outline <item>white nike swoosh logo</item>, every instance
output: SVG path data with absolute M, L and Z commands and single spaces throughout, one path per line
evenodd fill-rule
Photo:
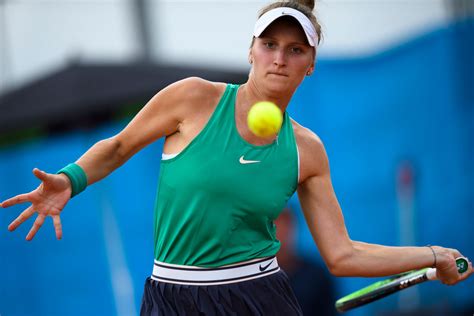
M 258 163 L 261 161 L 253 160 L 246 160 L 245 161 L 244 156 L 241 156 L 239 160 L 240 164 L 247 164 Z

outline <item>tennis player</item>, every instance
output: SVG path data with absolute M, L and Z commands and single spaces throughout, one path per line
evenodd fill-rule
M 467 278 L 472 272 L 472 265 L 462 276 L 457 273 L 455 258 L 462 255 L 456 250 L 437 246 L 421 247 L 390 247 L 354 241 L 349 238 L 340 208 L 331 183 L 328 159 L 322 142 L 313 132 L 299 125 L 284 112 L 284 122 L 277 137 L 260 138 L 250 132 L 245 121 L 250 107 L 258 101 L 272 101 L 284 111 L 302 80 L 314 72 L 317 47 L 321 37 L 321 29 L 313 13 L 314 1 L 275 2 L 263 8 L 255 26 L 248 58 L 252 66 L 247 83 L 240 85 L 211 82 L 198 78 L 190 78 L 174 83 L 156 94 L 123 130 L 115 136 L 98 142 L 74 163 L 53 174 L 34 169 L 33 174 L 43 182 L 34 191 L 16 196 L 2 203 L 2 207 L 28 202 L 33 203 L 8 226 L 11 232 L 34 214 L 39 213 L 26 239 L 31 241 L 47 216 L 52 216 L 57 238 L 62 238 L 60 213 L 71 197 L 108 175 L 144 147 L 162 137 L 166 137 L 155 210 L 155 260 L 151 276 L 146 281 L 141 308 L 141 315 L 301 315 L 301 310 L 289 285 L 286 274 L 279 268 L 275 255 L 279 248 L 273 223 L 293 193 L 297 190 L 307 223 L 330 272 L 337 276 L 384 276 L 435 265 L 440 280 L 446 284 L 454 284 Z

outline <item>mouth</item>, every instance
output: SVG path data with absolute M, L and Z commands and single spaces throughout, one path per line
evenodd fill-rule
M 267 74 L 272 75 L 284 77 L 288 77 L 288 75 L 284 73 L 276 72 L 270 72 Z

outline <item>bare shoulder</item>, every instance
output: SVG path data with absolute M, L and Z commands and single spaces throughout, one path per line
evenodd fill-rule
M 186 105 L 187 110 L 191 110 L 189 108 L 190 104 L 194 107 L 199 106 L 201 107 L 206 106 L 212 106 L 214 101 L 222 95 L 226 87 L 226 83 L 217 82 L 213 82 L 197 77 L 189 77 L 172 84 L 163 90 L 164 93 L 180 98 Z
M 226 85 L 225 83 L 209 81 L 199 77 L 189 77 L 179 81 L 175 83 L 180 89 L 185 90 L 189 92 L 191 96 L 200 97 L 208 95 L 218 95 L 225 89 Z
M 325 174 L 329 169 L 327 155 L 322 141 L 318 135 L 309 129 L 297 123 L 296 121 L 292 120 L 293 128 L 298 148 L 300 164 L 300 176 L 299 183 L 303 183 L 308 177 Z
M 164 136 L 176 135 L 185 138 L 184 142 L 198 132 L 205 123 L 215 107 L 226 86 L 224 83 L 216 83 L 195 77 L 191 77 L 176 82 L 159 91 L 139 112 L 126 127 L 126 128 L 114 137 L 120 142 L 123 149 L 124 155 L 133 154 L 148 144 Z

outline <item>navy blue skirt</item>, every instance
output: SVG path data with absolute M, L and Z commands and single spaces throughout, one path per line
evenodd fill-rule
M 184 316 L 203 315 L 209 316 L 216 315 L 280 315 L 284 316 L 303 315 L 289 282 L 286 273 L 281 270 L 276 273 L 256 279 L 229 284 L 205 286 L 185 285 L 166 283 L 157 281 L 147 278 L 145 285 L 140 314 L 141 316 L 176 315 Z

